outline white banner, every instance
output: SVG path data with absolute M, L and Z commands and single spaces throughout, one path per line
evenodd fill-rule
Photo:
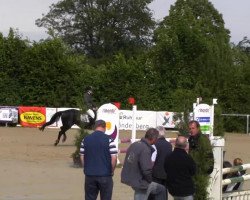
M 164 111 L 160 112 L 157 112 L 156 117 L 156 122 L 157 126 L 162 126 L 166 128 L 175 128 L 177 122 L 175 122 L 173 117 L 175 113 L 173 112 L 169 112 Z
M 152 111 L 137 111 L 136 114 L 136 130 L 147 130 L 147 129 L 152 127 L 156 127 L 156 112 Z M 133 112 L 129 110 L 120 110 L 120 115 L 119 113 L 120 119 L 120 130 L 132 130 L 133 120 Z
M 149 111 L 142 111 L 138 110 L 140 111 L 136 111 L 136 130 L 146 130 L 151 127 L 155 128 L 157 126 L 163 126 L 166 128 L 174 128 L 177 122 L 174 121 L 173 117 L 175 113 L 173 112 L 159 111 L 161 112 Z M 133 111 L 131 110 L 119 110 L 117 109 L 119 114 L 117 118 L 117 119 L 113 118 L 112 121 L 116 122 L 117 121 L 115 120 L 119 120 L 119 124 L 118 129 L 123 130 L 132 130 L 133 120 Z M 46 121 L 49 121 L 55 112 L 67 110 L 72 108 L 46 108 Z M 55 122 L 52 126 L 56 127 L 61 127 L 62 125 L 61 118 L 57 123 L 56 125 Z M 100 118 L 100 109 L 102 106 L 98 109 L 98 116 L 96 117 Z M 77 128 L 79 127 L 75 125 L 71 127 L 73 128 Z M 102 116 L 106 113 L 104 112 L 103 112 Z M 73 108 L 75 109 L 80 110 L 77 108 Z M 112 107 L 113 109 L 113 103 L 112 105 L 111 103 Z M 103 104 L 106 105 L 108 104 Z
M 16 107 L 0 107 L 0 122 L 10 122 L 15 124 L 18 123 L 18 108 Z

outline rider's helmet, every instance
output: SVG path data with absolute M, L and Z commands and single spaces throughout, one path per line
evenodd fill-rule
M 85 88 L 85 92 L 90 93 L 88 94 L 93 94 L 93 87 L 92 86 L 88 86 Z

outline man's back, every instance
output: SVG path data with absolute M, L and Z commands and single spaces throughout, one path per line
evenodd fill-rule
M 148 185 L 152 180 L 152 165 L 151 161 L 152 147 L 148 144 L 146 143 L 144 139 L 141 140 L 132 144 L 131 144 L 128 150 L 126 155 L 124 164 L 121 175 L 121 179 L 122 183 L 129 185 L 134 188 L 145 189 L 147 189 Z
M 170 194 L 174 196 L 186 196 L 190 195 L 194 193 L 194 184 L 192 180 L 192 176 L 195 174 L 196 168 L 195 164 L 192 158 L 186 153 L 184 149 L 175 148 L 173 152 L 166 160 L 165 164 L 165 168 L 167 175 L 167 184 Z
M 84 146 L 84 171 L 85 175 L 92 176 L 111 176 L 112 174 L 111 160 L 110 149 L 109 136 L 100 131 L 96 131 L 91 134 L 85 137 L 83 142 Z
M 157 150 L 157 154 L 153 169 L 153 177 L 159 179 L 166 179 L 166 173 L 164 169 L 164 164 L 166 159 L 172 152 L 172 146 L 164 137 L 160 137 L 155 144 Z

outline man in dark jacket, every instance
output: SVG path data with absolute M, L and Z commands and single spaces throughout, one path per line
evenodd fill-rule
M 199 165 L 199 163 L 202 163 L 200 159 L 201 158 L 205 159 L 205 162 L 208 164 L 199 167 L 200 171 L 199 173 L 206 174 L 208 175 L 212 173 L 214 165 L 214 158 L 211 144 L 208 137 L 206 135 L 202 134 L 200 129 L 200 125 L 198 121 L 197 121 L 194 120 L 189 122 L 189 127 L 190 135 L 188 140 L 189 142 L 189 152 L 192 157 L 193 157 L 195 161 L 197 157 L 197 165 Z
M 164 164 L 166 159 L 172 152 L 172 145 L 166 140 L 165 135 L 165 129 L 163 126 L 159 126 L 155 128 L 159 131 L 159 137 L 155 144 L 157 151 L 156 159 L 154 163 L 153 170 L 153 181 L 163 185 L 166 187 L 166 173 L 164 168 Z M 149 198 L 153 200 L 154 199 L 153 195 Z M 166 189 L 166 198 L 167 196 L 167 187 Z
M 214 164 L 214 158 L 212 146 L 210 141 L 208 135 L 206 135 L 201 132 L 200 125 L 198 121 L 193 120 L 189 122 L 189 130 L 190 134 L 189 139 L 189 153 L 192 157 L 196 163 L 197 167 L 197 172 L 195 176 L 194 177 L 195 189 L 196 187 L 195 199 L 204 199 L 208 198 L 208 195 L 207 188 L 209 185 L 210 174 L 213 172 Z
M 157 139 L 159 134 L 157 130 L 153 128 L 147 130 L 144 138 L 137 142 L 132 143 L 127 151 L 123 167 L 121 174 L 121 182 L 130 186 L 131 186 L 134 191 L 134 200 L 145 200 L 150 193 L 154 194 L 156 200 L 166 200 L 165 187 L 159 184 L 152 181 L 152 167 L 151 156 L 154 149 L 150 146 L 155 143 Z
M 167 184 L 169 192 L 174 198 L 174 200 L 193 200 L 193 195 L 195 191 L 194 186 L 194 184 L 192 178 L 195 175 L 196 171 L 196 165 L 194 161 L 190 155 L 186 152 L 187 142 L 187 138 L 184 136 L 178 136 L 176 140 L 175 148 L 172 154 L 166 158 L 165 165 L 165 170 L 167 174 Z

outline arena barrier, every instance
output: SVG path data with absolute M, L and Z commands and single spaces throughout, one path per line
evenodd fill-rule
M 242 183 L 240 187 L 239 186 L 239 190 L 235 191 L 226 192 L 222 194 L 222 200 L 241 200 L 250 199 L 250 190 L 244 191 L 241 190 L 242 186 L 242 185 L 246 180 L 250 180 L 250 175 L 249 175 L 246 174 L 239 177 L 234 177 L 222 180 L 222 186 L 231 184 L 240 182 Z M 222 170 L 222 174 L 226 174 L 239 171 L 242 171 L 250 168 L 250 164 L 243 164 L 245 165 L 236 166 L 229 168 L 223 168 Z

